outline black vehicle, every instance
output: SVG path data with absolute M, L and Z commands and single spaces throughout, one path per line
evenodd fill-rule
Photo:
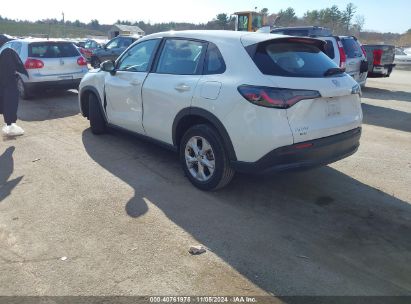
M 273 34 L 287 35 L 294 36 L 306 36 L 310 37 L 325 36 L 331 36 L 332 34 L 331 30 L 327 28 L 315 26 L 303 26 L 301 27 L 280 27 L 272 29 L 271 32 Z
M 16 39 L 12 37 L 5 34 L 0 34 L 0 47 L 4 45 L 6 42 Z
M 98 48 L 93 51 L 90 61 L 92 66 L 95 68 L 99 68 L 101 62 L 108 60 L 116 60 L 125 50 L 128 47 L 137 40 L 137 38 L 128 36 L 117 36 L 111 40 L 101 48 Z

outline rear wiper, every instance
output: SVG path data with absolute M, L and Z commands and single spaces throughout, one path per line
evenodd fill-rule
M 342 69 L 338 68 L 332 68 L 328 69 L 328 70 L 324 72 L 324 76 L 330 76 L 344 73 L 344 71 Z

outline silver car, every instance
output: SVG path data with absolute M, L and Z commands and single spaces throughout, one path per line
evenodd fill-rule
M 4 48 L 12 48 L 18 53 L 30 77 L 20 74 L 17 79 L 20 96 L 25 99 L 31 97 L 38 90 L 51 88 L 72 89 L 77 89 L 82 78 L 88 71 L 86 59 L 81 55 L 77 49 L 71 42 L 63 41 L 54 41 L 42 39 L 20 39 L 9 41 L 0 48 L 0 54 Z

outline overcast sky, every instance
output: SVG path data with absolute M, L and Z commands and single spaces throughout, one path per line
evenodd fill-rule
M 392 0 L 388 1 L 368 0 L 314 0 L 310 1 L 304 0 L 262 0 L 258 1 L 242 0 L 179 0 L 159 1 L 153 0 L 149 1 L 127 0 L 116 1 L 74 0 L 69 1 L 49 0 L 42 0 L 30 1 L 26 0 L 12 1 L 2 0 L 0 15 L 9 18 L 27 20 L 35 20 L 49 18 L 61 19 L 64 10 L 66 20 L 79 20 L 86 23 L 93 19 L 97 19 L 100 23 L 111 24 L 118 20 L 161 22 L 166 22 L 170 21 L 199 23 L 211 20 L 219 13 L 224 12 L 231 15 L 234 11 L 251 10 L 255 7 L 259 9 L 266 7 L 272 12 L 277 12 L 290 6 L 294 8 L 298 16 L 302 16 L 305 11 L 325 8 L 335 4 L 342 9 L 351 1 L 357 6 L 357 13 L 365 16 L 365 29 L 383 32 L 389 31 L 402 33 L 411 28 L 411 0 Z

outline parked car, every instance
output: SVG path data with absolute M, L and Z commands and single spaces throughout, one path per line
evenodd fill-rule
M 373 45 L 367 44 L 369 45 L 363 45 L 366 51 L 368 63 L 368 77 L 389 77 L 392 71 L 395 66 L 394 62 L 395 54 L 395 46 L 391 45 Z
M 204 190 L 213 190 L 224 186 L 229 183 L 235 172 L 266 173 L 329 164 L 352 154 L 358 149 L 361 130 L 362 114 L 360 102 L 360 86 L 323 53 L 325 42 L 318 39 L 227 31 L 183 31 L 152 34 L 141 39 L 130 47 L 115 61 L 104 61 L 99 69 L 91 70 L 80 83 L 79 102 L 81 113 L 90 120 L 91 131 L 95 134 L 102 134 L 110 127 L 122 129 L 159 143 L 179 153 L 183 170 L 193 185 Z
M 92 55 L 94 50 L 101 48 L 106 44 L 106 42 L 99 40 L 93 39 L 89 39 L 85 42 L 84 49 L 84 55 L 88 62 L 90 62 Z
M 137 40 L 137 38 L 128 36 L 117 36 L 111 40 L 101 48 L 97 48 L 93 50 L 90 60 L 91 64 L 94 68 L 99 68 L 101 63 L 106 60 L 116 60 L 119 55 L 124 52 L 124 50 Z
M 395 55 L 394 64 L 398 65 L 399 66 L 410 66 L 411 64 L 411 54 L 407 54 L 403 49 L 397 48 L 395 50 Z
M 339 36 L 345 52 L 346 56 L 346 67 L 345 71 L 357 81 L 361 86 L 365 86 L 367 78 L 368 70 L 367 54 L 364 48 L 355 36 Z
M 325 37 L 332 36 L 332 32 L 330 29 L 322 27 L 314 26 L 302 26 L 300 27 L 278 27 L 271 30 L 271 33 L 276 34 L 295 36 L 314 37 L 318 37 L 320 36 Z
M 80 40 L 82 41 L 76 41 L 75 45 L 78 47 L 83 48 L 85 48 L 85 45 L 86 41 L 84 40 Z
M 4 45 L 6 42 L 11 41 L 17 39 L 14 37 L 10 36 L 6 34 L 0 34 L 0 47 Z
M 325 53 L 341 68 L 343 69 L 358 82 L 361 86 L 365 86 L 367 76 L 368 64 L 366 63 L 367 59 L 364 48 L 363 48 L 358 40 L 353 36 L 333 36 L 331 30 L 326 28 L 314 26 L 305 26 L 303 27 L 286 27 L 276 28 L 270 31 L 273 34 L 277 34 L 295 36 L 319 38 L 326 41 Z
M 20 96 L 25 99 L 30 97 L 34 94 L 36 90 L 52 88 L 71 89 L 77 89 L 79 85 L 81 78 L 88 72 L 87 63 L 85 59 L 71 42 L 46 40 L 42 39 L 19 39 L 8 42 L 0 48 L 0 52 L 6 48 L 12 48 L 18 53 L 30 77 L 25 75 L 19 74 L 17 80 Z

